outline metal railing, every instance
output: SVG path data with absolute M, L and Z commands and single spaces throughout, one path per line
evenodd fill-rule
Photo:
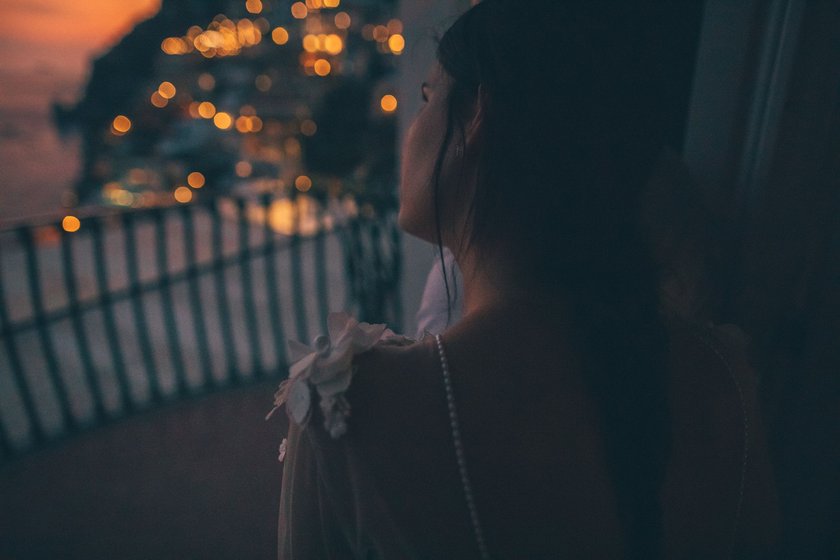
M 325 330 L 328 311 L 344 309 L 369 322 L 386 322 L 400 328 L 399 281 L 401 263 L 399 235 L 393 218 L 353 218 L 332 228 L 320 227 L 314 235 L 277 234 L 269 218 L 274 201 L 266 195 L 258 201 L 216 199 L 196 204 L 83 217 L 78 232 L 65 233 L 57 222 L 20 226 L 0 233 L 0 460 L 7 460 L 64 437 L 164 403 L 177 401 L 233 385 L 286 375 L 285 337 L 306 341 Z

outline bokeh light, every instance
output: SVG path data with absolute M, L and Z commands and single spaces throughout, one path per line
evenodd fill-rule
M 299 175 L 295 180 L 295 188 L 301 192 L 306 192 L 310 189 L 312 185 L 312 181 L 308 176 L 304 175 Z
M 254 14 L 258 14 L 262 12 L 263 6 L 261 0 L 246 0 L 246 10 L 250 13 Z
M 340 36 L 336 34 L 330 34 L 326 36 L 324 43 L 324 50 L 332 55 L 338 55 L 342 51 L 343 47 L 343 42 Z
M 271 89 L 272 83 L 271 79 L 268 75 L 264 74 L 259 74 L 255 79 L 255 85 L 258 90 L 262 92 L 267 92 Z
M 338 12 L 334 18 L 334 22 L 337 28 L 342 29 L 348 29 L 351 25 L 352 21 L 348 13 L 344 12 Z
M 206 180 L 204 175 L 200 172 L 195 171 L 188 174 L 187 181 L 189 186 L 197 189 L 202 188 L 205 184 Z
M 386 94 L 381 98 L 380 105 L 383 111 L 387 113 L 390 113 L 396 110 L 398 104 L 397 100 L 395 96 L 390 94 Z
M 119 115 L 114 118 L 112 125 L 112 131 L 117 135 L 122 135 L 128 132 L 131 128 L 132 124 L 131 120 L 127 117 L 123 115 Z
M 387 27 L 382 25 L 378 25 L 373 28 L 372 34 L 374 39 L 378 42 L 386 42 L 389 36 L 389 32 Z
M 405 41 L 403 36 L 399 34 L 394 34 L 388 39 L 388 43 L 390 50 L 396 54 L 400 54 L 404 49 L 405 45 Z
M 199 75 L 198 80 L 198 85 L 202 90 L 207 91 L 212 90 L 215 86 L 215 79 L 213 75 L 206 72 Z
M 173 195 L 176 201 L 180 203 L 187 203 L 191 201 L 193 197 L 193 193 L 188 187 L 184 186 L 179 186 L 174 190 Z
M 306 6 L 303 2 L 295 2 L 291 7 L 291 13 L 294 18 L 299 19 L 305 19 L 308 13 L 308 10 Z
M 205 101 L 206 102 L 201 102 L 198 106 L 198 114 L 205 119 L 209 119 L 213 118 L 216 113 L 216 109 L 213 103 Z
M 331 66 L 329 62 L 325 59 L 319 59 L 315 61 L 313 68 L 316 74 L 323 77 L 328 75 L 331 70 Z
M 275 43 L 279 45 L 283 45 L 287 43 L 289 39 L 289 34 L 287 30 L 281 26 L 275 28 L 272 32 L 272 39 Z
M 62 223 L 62 227 L 64 231 L 72 233 L 78 231 L 81 226 L 80 219 L 72 215 L 68 215 L 63 218 Z
M 217 128 L 224 130 L 231 128 L 233 121 L 231 115 L 225 112 L 217 112 L 213 118 L 213 122 Z
M 253 167 L 251 163 L 247 161 L 238 161 L 235 166 L 235 172 L 238 177 L 243 178 L 249 177 L 253 171 Z
M 401 34 L 403 31 L 403 26 L 402 22 L 398 19 L 394 18 L 394 19 L 389 20 L 386 26 L 390 34 Z
M 315 122 L 310 119 L 307 119 L 300 123 L 300 129 L 302 134 L 310 137 L 314 135 L 317 131 L 317 126 Z
M 168 81 L 163 81 L 159 86 L 157 92 L 161 97 L 168 100 L 173 98 L 177 91 L 175 87 L 172 83 Z
M 159 92 L 160 91 L 156 91 L 151 94 L 150 101 L 153 106 L 160 108 L 166 107 L 168 103 L 168 99 L 162 96 Z

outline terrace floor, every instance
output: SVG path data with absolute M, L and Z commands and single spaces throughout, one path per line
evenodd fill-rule
M 276 550 L 276 526 L 282 468 L 277 459 L 277 448 L 286 431 L 285 415 L 280 413 L 267 422 L 263 418 L 271 407 L 276 379 L 166 406 L 71 438 L 26 456 L 0 468 L 0 560 L 20 560 L 40 558 L 85 559 L 228 559 L 273 558 Z

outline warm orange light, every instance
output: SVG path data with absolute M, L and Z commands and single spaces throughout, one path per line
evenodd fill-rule
M 310 119 L 307 119 L 300 123 L 300 129 L 302 134 L 306 136 L 313 136 L 317 131 L 317 126 L 315 122 Z
M 201 89 L 205 91 L 211 91 L 215 86 L 215 79 L 212 74 L 208 73 L 202 73 L 198 79 L 198 84 Z
M 251 132 L 259 132 L 263 127 L 263 122 L 261 118 L 257 116 L 249 117 L 250 121 L 250 128 Z
M 214 123 L 216 127 L 220 129 L 225 130 L 229 129 L 232 125 L 233 121 L 231 115 L 225 112 L 217 112 L 213 118 Z
M 389 113 L 395 111 L 397 107 L 398 103 L 396 97 L 390 94 L 382 96 L 380 103 L 381 108 L 384 112 Z
M 63 218 L 62 223 L 62 227 L 64 231 L 72 233 L 78 231 L 81 226 L 81 222 L 76 216 L 68 215 Z
M 343 42 L 340 36 L 336 34 L 330 34 L 325 37 L 324 42 L 324 50 L 332 55 L 337 55 L 342 51 L 343 47 Z
M 388 28 L 382 25 L 377 25 L 373 30 L 372 34 L 374 39 L 378 42 L 384 42 L 388 40 L 389 33 Z
M 308 11 L 306 5 L 302 2 L 295 2 L 291 7 L 291 13 L 294 18 L 298 19 L 302 19 L 306 18 Z
M 401 21 L 395 18 L 388 21 L 388 33 L 396 34 L 403 32 L 403 25 Z
M 302 42 L 303 49 L 307 52 L 312 53 L 317 52 L 319 46 L 317 36 L 313 34 L 308 34 L 303 37 Z
M 323 5 L 322 0 L 305 0 L 305 4 L 308 10 L 317 10 L 323 7 Z
M 151 96 L 150 101 L 152 105 L 158 108 L 166 107 L 168 103 L 168 99 L 163 97 L 157 90 Z
M 263 6 L 261 0 L 246 0 L 246 10 L 250 13 L 254 14 L 258 14 L 262 12 Z
M 188 174 L 187 181 L 190 186 L 197 189 L 202 188 L 205 184 L 205 176 L 199 172 L 195 171 Z
M 247 116 L 238 116 L 235 122 L 235 127 L 239 133 L 247 133 L 251 131 L 250 122 L 250 118 Z
M 262 92 L 268 92 L 271 88 L 272 84 L 272 80 L 267 74 L 261 74 L 256 77 L 255 81 L 255 85 L 258 90 Z
M 371 24 L 365 24 L 362 28 L 362 37 L 366 40 L 370 41 L 374 39 L 374 31 L 375 27 Z
M 126 133 L 130 130 L 132 124 L 131 120 L 127 117 L 123 115 L 119 115 L 115 117 L 112 123 L 112 131 L 117 135 L 122 135 Z
M 300 175 L 295 180 L 295 187 L 301 192 L 306 192 L 310 189 L 312 185 L 312 181 L 309 177 L 305 175 Z
M 193 193 L 188 187 L 184 186 L 179 186 L 174 190 L 173 195 L 176 201 L 180 203 L 187 203 L 191 201 L 193 197 Z
M 198 114 L 205 119 L 209 119 L 213 118 L 216 113 L 216 109 L 213 103 L 205 101 L 200 103 L 198 107 Z
M 405 41 L 403 36 L 399 34 L 393 34 L 388 40 L 388 44 L 390 49 L 396 54 L 398 54 L 402 52 L 405 46 Z
M 323 6 L 326 8 L 335 8 L 339 6 L 340 4 L 340 0 L 323 0 Z
M 276 27 L 272 32 L 272 39 L 275 43 L 279 45 L 283 45 L 287 43 L 289 38 L 289 33 L 285 28 L 281 27 Z
M 172 99 L 175 95 L 177 90 L 171 82 L 165 81 L 159 85 L 157 92 L 165 99 Z
M 329 74 L 331 70 L 331 65 L 327 60 L 323 59 L 318 59 L 314 64 L 313 68 L 316 74 L 320 76 L 325 76 Z
M 177 37 L 168 37 L 162 41 L 161 46 L 162 51 L 170 55 L 178 55 L 187 53 L 190 49 L 188 44 L 187 44 L 181 39 Z
M 340 12 L 335 15 L 334 21 L 337 28 L 342 29 L 348 29 L 351 25 L 351 19 L 349 15 L 345 12 Z
M 252 165 L 247 161 L 240 161 L 236 163 L 235 168 L 236 175 L 241 178 L 249 177 L 252 173 L 253 169 Z

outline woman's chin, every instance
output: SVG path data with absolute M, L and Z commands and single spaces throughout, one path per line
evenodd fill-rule
M 432 243 L 436 243 L 429 229 L 428 224 L 420 223 L 416 218 L 411 216 L 407 211 L 406 213 L 401 205 L 398 214 L 397 223 L 400 229 L 406 233 L 425 241 Z

